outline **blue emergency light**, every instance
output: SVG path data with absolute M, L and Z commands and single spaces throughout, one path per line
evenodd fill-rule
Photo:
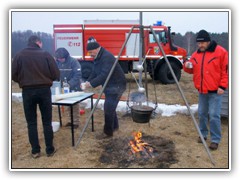
M 155 23 L 154 26 L 162 26 L 162 21 L 157 21 L 156 25 Z

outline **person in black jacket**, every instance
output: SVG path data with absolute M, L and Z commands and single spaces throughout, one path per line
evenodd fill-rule
M 64 48 L 58 48 L 55 53 L 55 54 L 57 65 L 60 71 L 60 79 L 62 83 L 66 77 L 67 82 L 70 86 L 70 90 L 71 92 L 76 91 L 81 91 L 80 85 L 80 81 L 82 81 L 82 76 L 80 63 L 77 60 L 70 56 L 69 52 Z M 73 122 L 74 128 L 78 128 L 79 126 L 80 121 L 80 117 L 79 113 L 80 109 L 79 104 L 77 104 L 73 106 Z M 71 125 L 71 122 L 69 122 L 65 125 L 68 127 L 72 126 Z M 68 113 L 69 119 L 70 117 L 70 107 Z
M 113 132 L 119 128 L 118 120 L 116 110 L 118 103 L 123 93 L 126 89 L 126 79 L 123 71 L 119 64 L 117 64 L 104 90 L 105 97 L 104 110 L 105 119 L 104 130 L 105 136 L 109 137 L 113 136 Z M 99 45 L 99 43 L 92 36 L 88 40 L 87 49 L 90 56 L 94 58 L 94 67 L 92 72 L 86 83 L 86 88 L 90 87 L 94 88 L 101 85 L 103 86 L 111 69 L 113 65 L 116 60 L 114 56 L 108 51 Z
M 12 80 L 18 83 L 22 91 L 23 103 L 24 111 L 28 127 L 28 133 L 29 141 L 31 145 L 32 149 L 31 154 L 34 159 L 40 157 L 40 150 L 41 148 L 39 144 L 37 124 L 37 106 L 38 104 L 41 113 L 46 147 L 46 153 L 48 157 L 53 156 L 56 150 L 53 144 L 52 116 L 52 111 L 51 92 L 50 88 L 54 80 L 58 80 L 60 75 L 58 68 L 54 59 L 49 53 L 41 49 L 42 47 L 42 43 L 39 37 L 32 35 L 28 40 L 28 47 L 19 52 L 14 58 L 12 65 Z

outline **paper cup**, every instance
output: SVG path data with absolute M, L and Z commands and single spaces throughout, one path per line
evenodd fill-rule
M 84 90 L 86 89 L 86 83 L 81 83 L 81 89 Z
M 193 68 L 193 64 L 191 62 L 187 62 L 187 68 L 192 69 Z

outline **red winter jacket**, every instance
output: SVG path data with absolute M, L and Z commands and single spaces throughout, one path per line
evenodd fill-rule
M 204 93 L 204 94 L 213 92 L 217 92 L 218 88 L 220 88 L 224 90 L 227 88 L 228 84 L 228 53 L 224 48 L 220 46 L 214 41 L 212 41 L 209 46 L 207 50 L 204 52 L 200 52 L 199 50 L 193 53 L 189 61 L 187 61 L 193 63 L 193 67 L 192 69 L 186 68 L 184 63 L 184 71 L 188 73 L 193 74 L 193 79 L 195 87 L 200 93 Z

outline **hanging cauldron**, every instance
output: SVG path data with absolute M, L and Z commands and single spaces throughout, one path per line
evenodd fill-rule
M 137 123 L 148 123 L 151 117 L 152 113 L 154 109 L 155 108 L 149 107 L 151 106 L 141 105 L 134 105 L 132 106 L 131 107 L 131 113 L 133 121 Z

